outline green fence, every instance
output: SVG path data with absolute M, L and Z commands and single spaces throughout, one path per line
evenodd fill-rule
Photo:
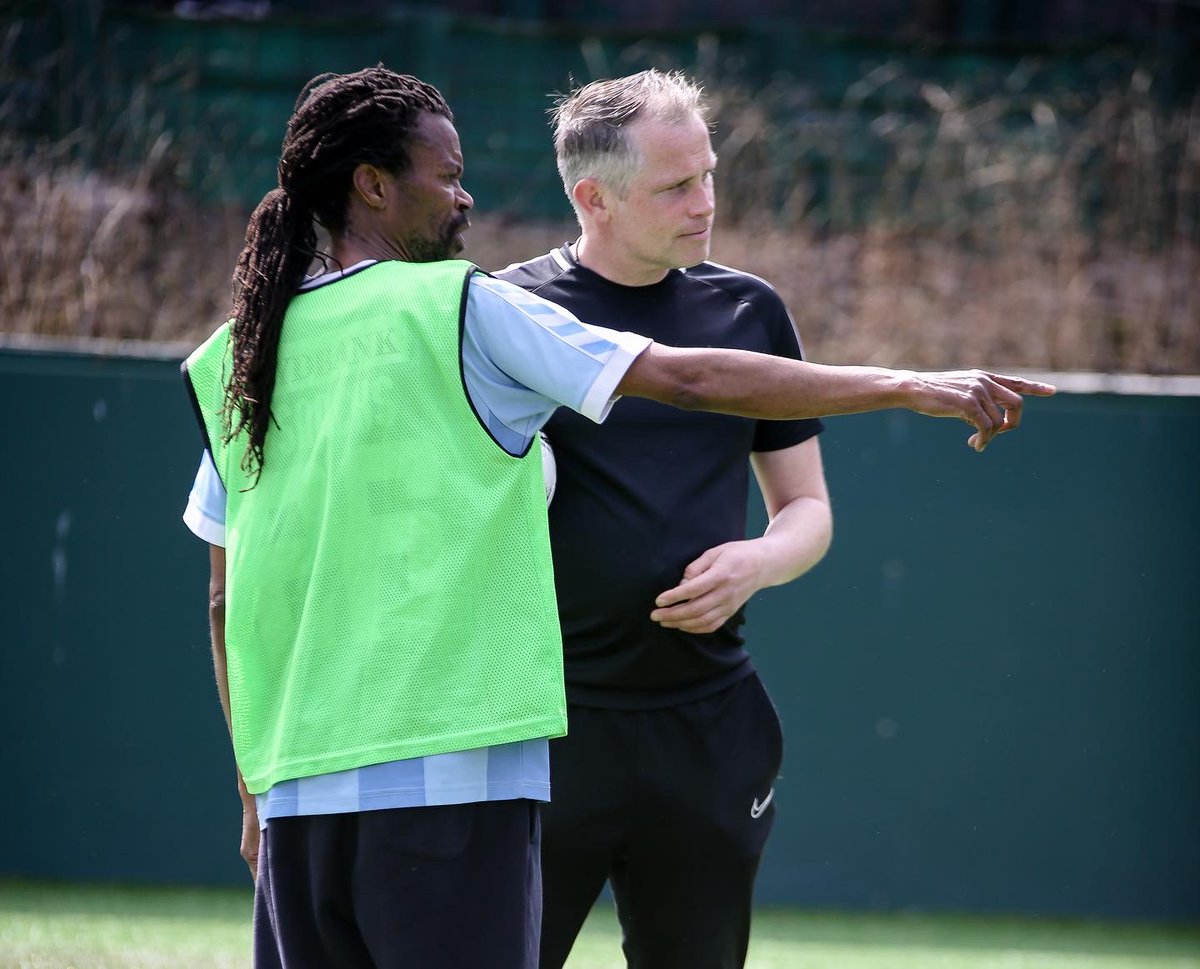
M 1024 428 L 977 456 L 964 446 L 965 427 L 897 412 L 831 420 L 823 441 L 836 515 L 835 547 L 810 577 L 756 597 L 750 608 L 751 647 L 784 721 L 787 752 L 777 797 L 780 812 L 760 881 L 760 902 L 862 908 L 1065 913 L 1110 917 L 1200 918 L 1200 771 L 1200 709 L 1194 694 L 1200 678 L 1200 500 L 1200 397 L 1070 393 L 1029 405 Z M 6 621 L 0 665 L 6 700 L 0 707 L 0 876 L 93 881 L 223 884 L 246 878 L 237 850 L 240 818 L 228 741 L 213 686 L 206 634 L 206 550 L 179 521 L 201 448 L 172 351 L 158 358 L 0 349 L 0 450 L 7 462 L 0 491 L 8 515 L 2 579 Z

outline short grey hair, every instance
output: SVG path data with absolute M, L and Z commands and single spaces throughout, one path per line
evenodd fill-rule
M 709 124 L 709 106 L 702 88 L 679 71 L 668 72 L 650 69 L 623 78 L 595 81 L 576 89 L 558 100 L 550 111 L 557 165 L 567 197 L 578 214 L 578 208 L 572 196 L 573 189 L 583 178 L 593 178 L 623 196 L 641 163 L 628 135 L 628 124 L 643 118 L 672 124 L 685 121 L 695 114 Z

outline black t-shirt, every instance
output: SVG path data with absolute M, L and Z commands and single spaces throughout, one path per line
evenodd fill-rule
M 823 428 L 819 420 L 765 421 L 681 410 L 645 399 L 622 398 L 601 426 L 563 407 L 544 427 L 557 459 L 557 488 L 549 513 L 556 586 L 564 641 L 567 694 L 571 703 L 618 708 L 648 708 L 687 702 L 723 688 L 753 671 L 739 631 L 744 619 L 740 609 L 721 629 L 706 635 L 663 628 L 649 619 L 657 595 L 679 583 L 685 566 L 712 546 L 745 538 L 750 452 L 784 449 L 810 438 Z M 732 347 L 800 359 L 802 351 L 790 316 L 774 289 L 757 277 L 708 262 L 669 274 L 659 283 L 641 287 L 620 286 L 579 265 L 568 246 L 495 275 L 565 307 L 583 321 L 644 335 L 664 344 L 685 347 Z

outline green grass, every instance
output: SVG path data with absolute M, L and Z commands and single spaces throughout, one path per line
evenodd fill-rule
M 748 969 L 1200 969 L 1200 927 L 1031 919 L 827 913 L 766 909 L 757 913 Z M 218 969 L 250 966 L 250 893 L 244 890 L 151 889 L 41 885 L 0 882 L 0 969 Z M 612 911 L 600 906 L 588 923 L 568 964 L 568 969 L 622 969 L 617 925 Z

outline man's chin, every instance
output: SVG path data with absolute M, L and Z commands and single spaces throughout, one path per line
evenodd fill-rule
M 436 247 L 430 246 L 413 254 L 413 261 L 422 263 L 444 261 L 453 259 L 464 250 L 465 244 L 461 237 L 456 236 L 453 240 L 448 240 L 443 244 Z
M 702 240 L 697 240 L 682 248 L 680 255 L 681 260 L 680 265 L 687 268 L 700 264 L 709 258 L 711 248 L 710 239 L 706 237 Z

